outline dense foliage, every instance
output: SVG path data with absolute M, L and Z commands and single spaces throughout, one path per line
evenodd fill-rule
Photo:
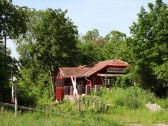
M 168 6 L 160 0 L 156 0 L 156 4 L 155 5 L 151 3 L 148 4 L 149 9 L 149 13 L 142 7 L 140 12 L 138 15 L 138 22 L 133 24 L 130 29 L 131 29 L 132 37 L 132 42 L 131 44 L 134 55 L 135 63 L 134 61 L 135 71 L 136 73 L 139 77 L 138 83 L 139 83 L 145 88 L 149 88 L 154 91 L 160 96 L 165 95 L 168 88 L 168 80 L 167 82 L 168 71 L 166 66 L 168 65 L 168 38 L 167 40 L 168 32 Z
M 51 9 L 46 10 L 42 11 L 31 10 L 27 11 L 30 20 L 28 23 L 29 28 L 25 36 L 20 36 L 18 43 L 18 51 L 21 55 L 20 54 L 20 59 L 22 66 L 20 72 L 19 80 L 19 84 L 22 88 L 26 88 L 27 95 L 41 100 L 41 98 L 47 99 L 54 98 L 54 92 L 55 86 L 53 80 L 53 75 L 57 68 L 61 66 L 72 66 L 77 65 L 78 61 L 75 60 L 78 52 L 77 45 L 78 41 L 77 40 L 77 31 L 76 27 L 70 19 L 66 17 L 66 11 L 63 11 L 60 9 L 55 10 Z
M 7 38 L 16 38 L 21 34 L 25 33 L 26 31 L 26 26 L 27 16 L 24 12 L 26 8 L 22 8 L 17 6 L 12 5 L 12 3 L 6 0 L 1 0 L 0 3 L 0 100 L 8 102 L 10 101 L 10 93 L 11 89 L 9 83 L 9 79 L 11 78 L 11 74 L 13 73 L 16 72 L 17 69 L 16 64 L 17 66 L 17 61 L 14 59 L 10 57 L 10 52 L 7 48 L 6 46 Z M 12 73 L 11 72 L 11 68 L 12 70 L 13 68 Z

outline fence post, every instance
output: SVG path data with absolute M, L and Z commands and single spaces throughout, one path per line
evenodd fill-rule
M 1 108 L 2 112 L 4 110 L 4 106 L 2 104 Z
M 14 96 L 15 110 L 15 118 L 17 115 L 17 82 L 16 77 L 13 77 L 14 89 Z
M 78 110 L 80 113 L 80 97 L 78 100 Z

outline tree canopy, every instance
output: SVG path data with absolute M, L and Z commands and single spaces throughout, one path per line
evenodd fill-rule
M 9 38 L 16 38 L 21 34 L 25 33 L 26 32 L 26 28 L 27 16 L 24 11 L 25 11 L 25 8 L 20 8 L 22 7 L 15 6 L 10 2 L 6 0 L 1 0 L 0 3 L 0 100 L 8 101 L 9 103 L 10 99 L 10 89 L 9 80 L 11 76 L 11 70 L 12 68 L 14 73 L 16 69 L 17 71 L 16 63 L 15 65 L 16 61 L 14 58 L 10 57 L 10 53 L 6 47 L 7 36 Z
M 21 84 L 28 85 L 32 82 L 32 89 L 30 86 L 30 90 L 35 90 L 36 94 L 40 96 L 41 93 L 37 94 L 36 90 L 33 85 L 36 84 L 38 88 L 44 87 L 45 83 L 47 82 L 52 88 L 52 90 L 54 90 L 53 75 L 57 68 L 61 66 L 74 66 L 78 61 L 76 57 L 78 51 L 77 46 L 78 41 L 77 40 L 78 34 L 76 26 L 73 23 L 69 18 L 65 16 L 67 12 L 68 11 L 63 11 L 60 9 L 48 9 L 43 11 L 29 10 L 29 14 L 30 22 L 28 23 L 29 27 L 30 25 L 28 33 L 25 36 L 21 36 L 18 43 L 19 44 L 18 49 L 21 55 L 20 59 L 22 62 L 22 68 L 20 72 L 21 77 Z M 40 80 L 36 80 L 42 76 L 44 77 Z M 54 93 L 54 91 L 50 91 L 50 93 Z M 24 76 L 29 74 L 29 77 Z
M 26 32 L 26 23 L 27 17 L 25 13 L 23 12 L 27 9 L 26 8 L 17 6 L 15 6 L 10 2 L 6 0 L 1 0 L 0 3 L 0 31 L 1 35 L 5 35 L 10 37 L 11 38 L 15 38 L 21 34 Z
M 148 3 L 149 11 L 148 13 L 142 6 L 140 13 L 138 15 L 138 22 L 133 24 L 130 29 L 132 34 L 133 44 L 132 42 L 132 47 L 135 57 L 134 57 L 136 60 L 135 64 L 137 67 L 136 73 L 140 75 L 141 80 L 141 84 L 146 88 L 149 88 L 154 90 L 160 94 L 161 92 L 160 88 L 167 87 L 168 87 L 168 83 L 165 78 L 168 74 L 167 68 L 166 68 L 168 61 L 167 54 L 168 56 L 168 49 L 167 51 L 168 45 L 168 38 L 167 40 L 168 32 L 168 21 L 167 23 L 168 17 L 168 10 L 167 5 L 160 0 L 156 0 L 156 4 Z M 162 89 L 162 93 L 165 92 Z

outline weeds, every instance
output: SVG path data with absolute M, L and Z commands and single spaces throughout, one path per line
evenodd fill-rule
M 168 99 L 159 99 L 149 92 L 143 90 L 137 87 L 130 87 L 126 89 L 118 88 L 113 88 L 109 90 L 104 89 L 100 89 L 100 93 L 94 93 L 94 95 L 81 97 L 80 102 L 81 100 L 81 111 L 78 111 L 78 104 L 67 101 L 66 100 L 61 103 L 57 104 L 45 104 L 37 106 L 37 109 L 42 110 L 46 110 L 50 112 L 55 113 L 54 114 L 42 112 L 24 112 L 16 117 L 14 117 L 14 113 L 10 109 L 6 110 L 0 110 L 0 126 L 39 126 L 72 126 L 76 125 L 81 126 L 121 126 L 136 123 L 140 123 L 146 125 L 150 125 L 158 123 L 164 123 L 168 124 L 168 119 L 167 121 L 168 113 Z M 156 112 L 151 112 L 145 108 L 145 104 L 149 102 L 160 104 L 163 110 Z M 105 108 L 108 103 L 110 106 L 108 110 Z
M 92 110 L 94 112 L 99 112 L 105 110 L 105 103 L 102 98 L 101 98 L 97 96 L 84 96 L 80 98 L 81 103 L 85 108 L 85 110 Z

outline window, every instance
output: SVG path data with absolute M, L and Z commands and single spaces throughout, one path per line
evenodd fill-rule
M 105 85 L 110 85 L 110 79 L 105 79 Z
M 79 80 L 78 85 L 84 85 L 84 81 L 80 81 Z

